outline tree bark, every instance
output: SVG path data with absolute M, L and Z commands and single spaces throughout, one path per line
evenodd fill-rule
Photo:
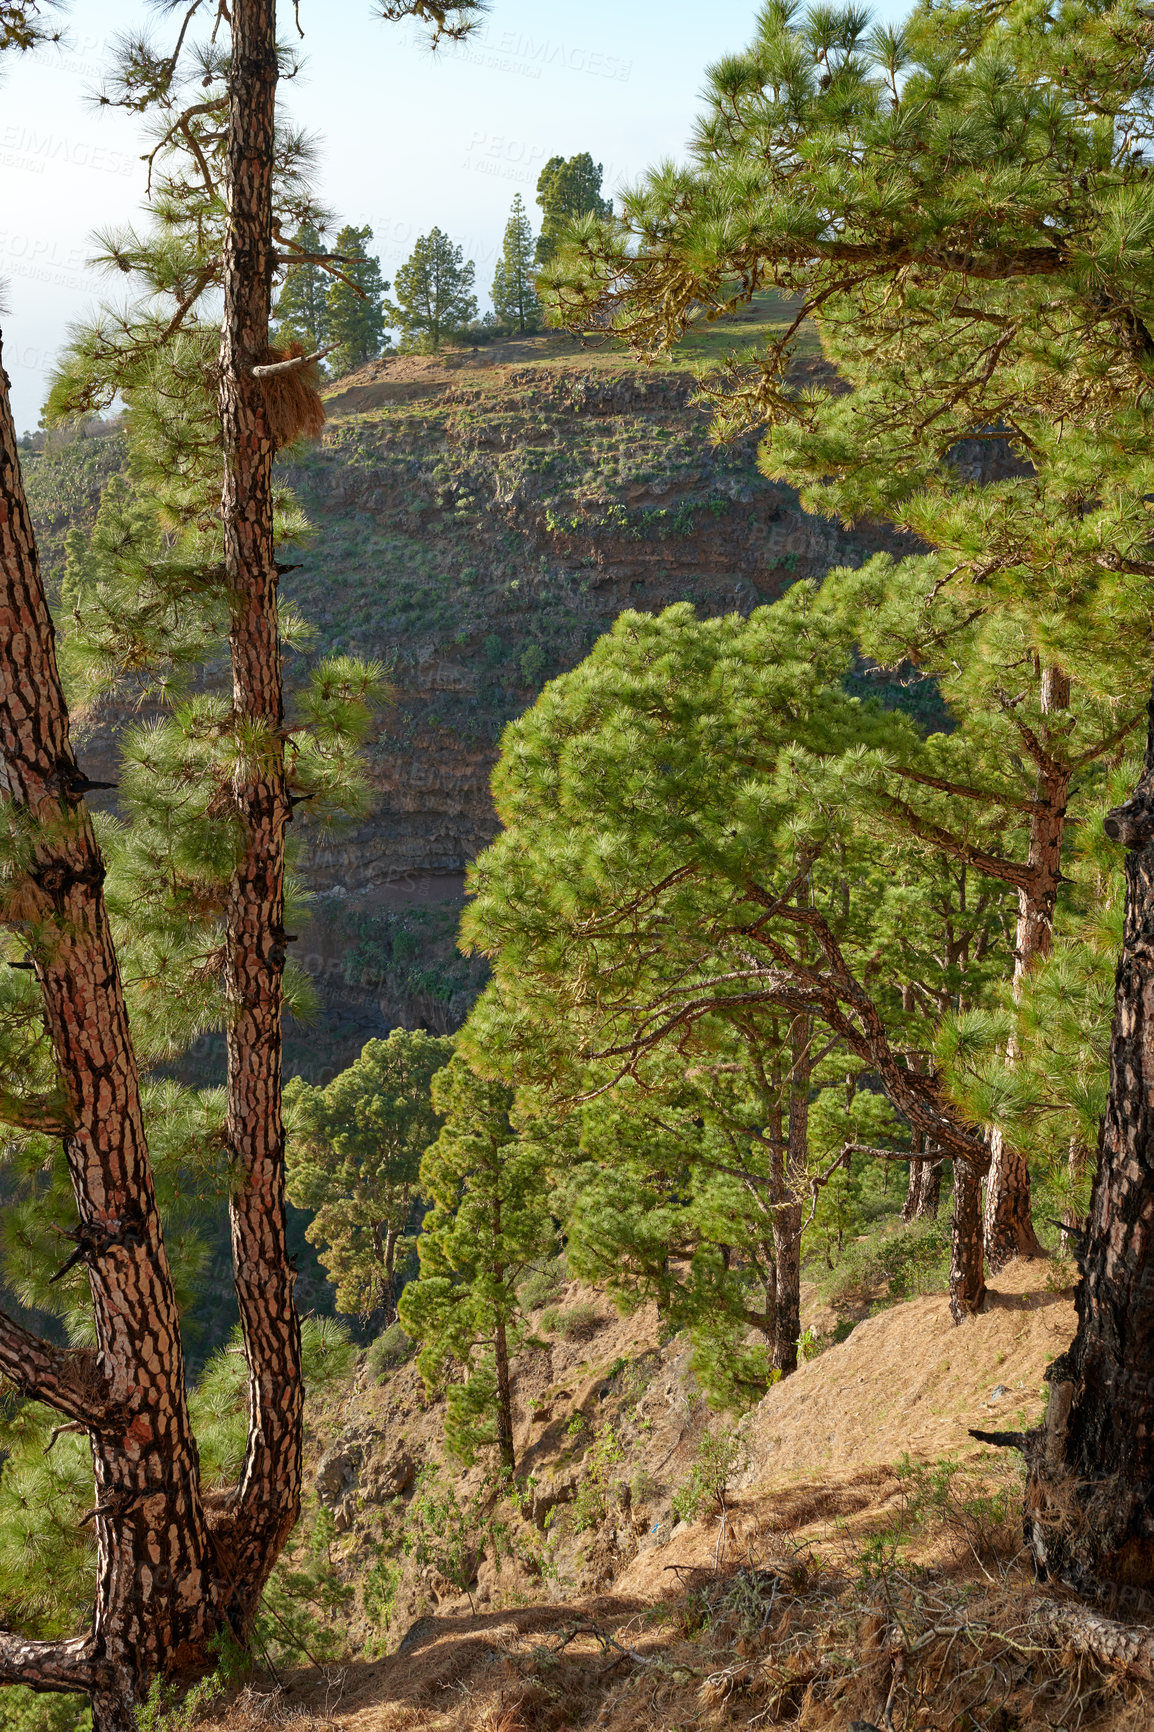
M 1078 1325 L 1073 1344 L 1047 1371 L 1052 1390 L 1045 1422 L 1027 1438 L 1027 1516 L 1030 1544 L 1039 1568 L 1088 1589 L 1106 1583 L 1144 1589 L 1154 1586 L 1154 1220 L 1154 704 L 1152 700 L 1144 767 L 1132 798 L 1106 816 L 1106 833 L 1126 847 L 1126 898 L 1123 943 L 1117 973 L 1110 1059 L 1110 1085 L 1099 1159 L 1082 1250 L 1083 1276 L 1076 1292 Z
M 495 1358 L 497 1385 L 497 1436 L 499 1456 L 502 1468 L 507 1474 L 513 1474 L 516 1465 L 513 1432 L 510 1373 L 506 1326 L 504 1320 L 500 1318 L 495 1329 Z
M 225 571 L 229 590 L 234 712 L 238 730 L 249 743 L 234 778 L 233 801 L 245 832 L 244 856 L 229 885 L 226 944 L 228 1139 L 241 1179 L 229 1200 L 236 1288 L 249 1375 L 250 1438 L 240 1479 L 229 1505 L 230 1616 L 241 1634 L 249 1629 L 267 1577 L 300 1508 L 303 1398 L 300 1340 L 287 1247 L 284 1133 L 281 1112 L 281 1029 L 283 1012 L 285 827 L 291 814 L 285 778 L 272 481 L 275 445 L 255 367 L 266 361 L 275 257 L 272 230 L 277 62 L 274 0 L 232 0 L 227 169 L 229 217 L 224 260 L 225 291 L 220 368 L 220 404 L 224 457 L 222 508 Z
M 951 1226 L 950 1310 L 955 1324 L 981 1311 L 986 1295 L 983 1264 L 983 1235 L 980 1176 L 968 1162 L 955 1158 L 953 1165 L 953 1214 Z
M 383 1255 L 382 1306 L 384 1313 L 385 1327 L 389 1326 L 397 1320 L 397 1303 L 395 1277 L 395 1252 L 401 1229 L 390 1222 L 385 1224 L 384 1250 Z
M 94 1463 L 97 1588 L 92 1634 L 80 1642 L 43 1644 L 2 1637 L 2 1676 L 40 1688 L 89 1690 L 98 1732 L 133 1728 L 132 1708 L 160 1672 L 179 1668 L 203 1650 L 216 1625 L 211 1548 L 199 1491 L 197 1454 L 186 1407 L 179 1321 L 149 1164 L 128 1014 L 103 895 L 104 867 L 83 798 L 55 656 L 55 643 L 18 461 L 6 376 L 0 367 L 0 764 L 3 808 L 28 841 L 27 868 L 9 885 L 2 918 L 29 948 L 71 1126 L 63 1140 L 78 1213 L 74 1255 L 88 1265 L 96 1349 L 61 1353 L 4 1319 L 0 1325 L 0 1364 L 20 1389 L 86 1426 Z
M 788 1084 L 787 1150 L 785 1158 L 781 1201 L 774 1214 L 774 1236 L 776 1275 L 776 1303 L 774 1321 L 773 1368 L 786 1376 L 797 1369 L 800 1334 L 800 1279 L 802 1216 L 802 1190 L 805 1180 L 808 1152 L 809 1087 L 812 1068 L 812 1023 L 808 1017 L 795 1017 L 790 1030 L 791 1067 Z
M 1028 854 L 1029 881 L 1018 887 L 1018 911 L 1013 979 L 1014 999 L 1019 1001 L 1026 976 L 1051 949 L 1055 905 L 1060 875 L 1061 850 L 1072 770 L 1063 763 L 1052 759 L 1048 767 L 1040 768 L 1031 820 Z M 1034 1257 L 1046 1255 L 1032 1226 L 1030 1179 L 1025 1154 L 1005 1142 L 1001 1130 L 994 1126 L 990 1138 L 991 1160 L 987 1177 L 984 1222 L 987 1255 L 992 1272 L 998 1272 L 1016 1255 Z M 1047 668 L 1042 681 L 1041 706 L 1044 715 L 1063 711 L 1069 706 L 1070 680 L 1059 668 Z M 1017 1049 L 1012 1039 L 1007 1051 L 1007 1062 L 1013 1063 Z M 1043 747 L 1049 743 L 1044 733 Z

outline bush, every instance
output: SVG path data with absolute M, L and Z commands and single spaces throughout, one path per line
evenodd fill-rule
M 949 1206 L 944 1204 L 937 1219 L 903 1225 L 848 1247 L 840 1264 L 823 1283 L 826 1295 L 833 1305 L 864 1307 L 877 1297 L 900 1300 L 944 1289 L 948 1284 L 949 1248 Z
M 542 1314 L 540 1327 L 548 1333 L 558 1334 L 567 1339 L 574 1340 L 590 1336 L 600 1324 L 600 1315 L 595 1307 L 588 1303 L 581 1303 L 564 1312 L 553 1306 Z
M 611 1489 L 611 1470 L 624 1458 L 624 1450 L 620 1439 L 612 1424 L 607 1422 L 598 1429 L 588 1450 L 584 1471 L 578 1485 L 572 1507 L 574 1526 L 578 1532 L 596 1528 L 605 1517 Z
M 563 1257 L 558 1257 L 530 1271 L 519 1290 L 519 1298 L 522 1309 L 527 1312 L 539 1309 L 547 1305 L 567 1279 L 567 1272 Z
M 519 664 L 521 679 L 524 686 L 536 688 L 541 682 L 548 662 L 547 652 L 540 643 L 532 643 L 524 650 L 520 657 Z
M 715 1434 L 705 1433 L 699 1443 L 696 1460 L 688 1478 L 672 1499 L 673 1510 L 680 1519 L 690 1522 L 711 1508 L 722 1514 L 726 1507 L 726 1494 L 730 1480 L 748 1464 L 749 1455 L 747 1442 L 733 1428 L 723 1427 Z
M 373 1376 L 379 1380 L 410 1358 L 415 1349 L 415 1344 L 398 1322 L 394 1323 L 370 1343 L 365 1354 L 365 1362 Z

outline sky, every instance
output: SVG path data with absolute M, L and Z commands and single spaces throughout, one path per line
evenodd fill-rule
M 695 118 L 705 65 L 747 43 L 757 0 L 497 0 L 469 42 L 431 54 L 415 26 L 375 20 L 369 0 L 300 0 L 305 74 L 282 91 L 290 117 L 315 135 L 319 149 L 317 189 L 338 220 L 370 225 L 386 278 L 408 256 L 417 237 L 439 225 L 473 258 L 483 308 L 511 201 L 519 192 L 534 219 L 536 178 L 548 157 L 587 151 L 604 166 L 604 190 L 609 194 L 664 157 L 680 155 Z M 5 358 L 19 430 L 37 426 L 48 371 L 71 326 L 119 288 L 89 266 L 93 232 L 138 220 L 145 189 L 140 121 L 92 102 L 117 34 L 146 27 L 160 41 L 173 24 L 143 0 L 71 0 L 64 46 L 10 62 L 0 86 L 0 273 Z M 899 16 L 906 5 L 882 0 L 879 17 Z M 293 33 L 292 7 L 282 3 L 282 35 Z

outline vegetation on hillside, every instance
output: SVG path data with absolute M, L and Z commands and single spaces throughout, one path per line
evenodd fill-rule
M 0 1117 L 7 1131 L 1 1270 L 26 1322 L 0 1313 L 2 1681 L 88 1697 L 96 1732 L 137 1732 L 176 1704 L 185 1724 L 254 1668 L 378 1654 L 399 1617 L 648 1584 L 650 1632 L 579 1615 L 550 1655 L 511 1648 L 492 1727 L 760 1722 L 1022 1726 L 1126 1724 L 1116 1678 L 1154 1678 L 1154 1640 L 1116 1615 L 1154 1588 L 1152 1299 L 1154 838 L 1151 472 L 1150 17 L 1130 0 L 918 4 L 898 29 L 851 8 L 763 6 L 748 50 L 713 64 L 687 162 L 655 168 L 613 208 L 589 152 L 545 164 L 537 239 L 519 199 L 507 224 L 489 322 L 477 325 L 472 263 L 434 227 L 385 291 L 365 230 L 346 225 L 328 251 L 303 139 L 276 126 L 277 20 L 271 0 L 221 0 L 211 41 L 123 45 L 110 98 L 161 126 L 149 228 L 105 239 L 140 300 L 77 331 L 59 370 L 39 451 L 18 447 L 0 380 L 0 539 L 10 630 L 0 638 L 5 981 L 0 982 Z M 896 1386 L 904 1350 L 936 1360 L 883 1406 L 893 1427 L 919 1402 L 940 1416 L 951 1358 L 967 1366 L 965 1462 L 868 1459 L 873 1478 L 824 1487 L 823 1515 L 869 1512 L 832 1567 L 811 1514 L 787 1557 L 751 1485 L 783 1437 L 829 1464 L 848 1414 L 840 1367 L 884 1342 Z M 977 1356 L 996 1278 L 1032 1311 L 1059 1305 L 1077 1273 L 1073 1343 L 1038 1326 L 1011 1390 Z M 337 903 L 412 866 L 402 833 L 423 783 L 426 873 L 468 870 L 468 906 Z M 294 809 L 304 869 L 326 899 L 312 969 L 292 962 Z M 360 1001 L 344 1051 L 330 1029 L 303 1051 L 333 963 Z M 459 37 L 478 8 L 401 0 L 380 9 Z M 588 1635 L 621 1687 L 555 1686 Z M 0 0 L 0 46 L 35 47 L 40 9 Z M 656 1554 L 680 1535 L 689 1579 L 655 1611 Z M 321 442 L 320 362 L 331 345 L 341 422 Z M 117 763 L 116 786 L 76 762 L 73 721 Z M 306 1292 L 346 1314 L 361 1343 L 299 1313 Z M 291 1262 L 293 1232 L 313 1245 L 332 1287 Z M 539 317 L 608 355 L 575 363 Z M 239 1324 L 226 1345 L 220 1286 L 231 1261 Z M 443 350 L 501 336 L 511 362 Z M 124 402 L 124 425 L 94 438 L 91 416 Z M 417 1621 L 399 1641 L 398 1669 L 430 1634 Z M 12 1724 L 60 1732 L 13 1696 Z M 1062 1682 L 1063 1643 L 1093 1670 Z M 389 320 L 404 353 L 379 361 Z

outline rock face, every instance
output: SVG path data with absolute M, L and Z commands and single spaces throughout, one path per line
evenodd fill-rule
M 709 445 L 707 412 L 693 404 L 694 382 L 682 375 L 564 365 L 492 366 L 462 382 L 433 362 L 424 378 L 412 360 L 393 384 L 387 364 L 376 364 L 364 385 L 346 384 L 333 402 L 338 412 L 320 444 L 287 468 L 286 478 L 301 497 L 318 534 L 283 592 L 319 630 L 318 651 L 351 650 L 386 663 L 396 694 L 371 757 L 377 801 L 369 819 L 338 837 L 310 835 L 308 875 L 315 888 L 357 891 L 459 871 L 495 834 L 488 780 L 502 727 L 532 699 L 546 679 L 576 664 L 625 607 L 653 611 L 687 599 L 706 613 L 750 610 L 800 577 L 819 576 L 836 563 L 857 564 L 881 547 L 904 551 L 900 538 L 881 526 L 846 530 L 802 511 L 792 491 L 759 475 L 753 439 L 722 451 Z

